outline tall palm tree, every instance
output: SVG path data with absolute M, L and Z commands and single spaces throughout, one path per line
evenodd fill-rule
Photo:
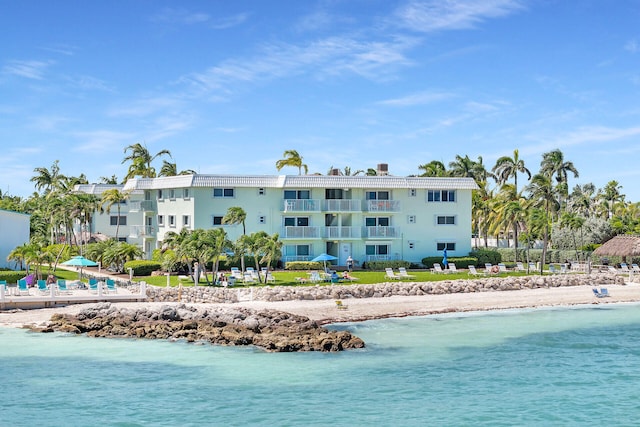
M 533 176 L 530 183 L 526 188 L 526 189 L 530 194 L 531 201 L 535 207 L 542 207 L 545 215 L 545 225 L 543 231 L 543 244 L 541 266 L 540 272 L 542 275 L 543 267 L 546 261 L 546 256 L 549 239 L 549 230 L 550 212 L 555 211 L 558 206 L 555 192 L 551 182 L 551 178 L 545 174 L 540 173 Z
M 44 194 L 46 195 L 55 190 L 59 189 L 62 183 L 67 178 L 60 173 L 59 160 L 55 160 L 50 169 L 43 167 L 38 167 L 33 170 L 38 174 L 34 176 L 29 180 L 35 183 L 35 187 L 37 191 L 44 190 Z
M 525 173 L 530 181 L 531 177 L 531 173 L 528 168 L 526 168 L 523 160 L 519 158 L 519 152 L 517 148 L 514 151 L 513 157 L 505 156 L 498 158 L 495 165 L 492 169 L 492 171 L 495 175 L 499 184 L 501 185 L 507 182 L 512 176 L 514 179 L 515 192 L 518 193 L 518 173 Z
M 613 211 L 615 203 L 619 201 L 624 201 L 624 195 L 622 195 L 620 191 L 623 187 L 615 180 L 611 180 L 613 181 L 609 181 L 601 191 L 599 197 L 603 200 L 607 201 L 608 207 L 608 219 L 611 219 L 613 215 Z
M 543 154 L 543 158 L 541 162 L 541 166 L 540 173 L 545 175 L 550 179 L 555 178 L 557 190 L 556 191 L 560 208 L 562 208 L 564 201 L 568 196 L 568 172 L 572 172 L 575 178 L 579 177 L 579 173 L 572 162 L 564 160 L 564 156 L 561 150 L 557 149 Z
M 233 225 L 240 224 L 242 225 L 243 232 L 243 236 L 246 235 L 246 219 L 247 215 L 245 211 L 240 207 L 230 207 L 225 215 L 222 220 L 222 224 L 229 224 Z M 241 268 L 242 272 L 244 273 L 245 268 L 244 251 L 240 254 Z
M 125 154 L 129 152 L 131 153 L 123 159 L 122 163 L 131 162 L 125 180 L 138 176 L 150 178 L 156 177 L 156 170 L 152 166 L 152 162 L 157 158 L 164 155 L 172 157 L 170 152 L 168 150 L 164 149 L 153 155 L 149 151 L 145 145 L 138 143 L 127 146 L 124 150 Z
M 573 238 L 574 248 L 576 255 L 576 259 L 579 259 L 578 248 L 575 233 L 576 229 L 581 231 L 581 238 L 582 236 L 582 228 L 584 224 L 585 220 L 584 218 L 579 216 L 574 213 L 568 212 L 564 212 L 560 219 L 560 227 L 566 227 L 573 231 L 572 236 Z
M 101 206 L 105 209 L 107 214 L 109 214 L 114 203 L 117 207 L 117 220 L 116 229 L 115 240 L 118 240 L 118 236 L 120 223 L 121 211 L 121 204 L 127 201 L 130 197 L 130 193 L 126 192 L 122 192 L 116 188 L 115 188 L 104 191 L 102 194 L 101 201 Z
M 303 168 L 306 175 L 308 172 L 308 166 L 303 163 L 303 159 L 300 155 L 296 150 L 286 150 L 283 154 L 284 159 L 277 160 L 276 167 L 279 172 L 283 167 L 288 166 L 297 167 L 299 170 L 299 175 L 302 175 L 302 170 Z
M 281 258 L 282 252 L 283 242 L 279 240 L 279 236 L 276 232 L 274 235 L 263 237 L 259 242 L 260 251 L 262 255 L 260 262 L 265 264 L 266 268 L 266 272 L 264 276 L 265 281 L 268 276 L 270 267 L 273 260 Z

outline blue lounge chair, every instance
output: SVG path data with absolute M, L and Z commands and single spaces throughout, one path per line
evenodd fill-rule
M 592 290 L 595 296 L 599 298 L 607 297 L 610 296 L 608 292 L 607 288 L 602 288 L 599 290 L 596 288 L 592 288 Z
M 29 289 L 28 287 L 27 280 L 25 279 L 19 279 L 17 283 L 18 293 L 20 295 L 30 295 Z
M 117 288 L 114 280 L 112 279 L 108 279 L 106 280 L 106 284 L 107 292 L 110 293 L 117 293 Z
M 94 278 L 90 278 L 89 281 L 88 286 L 89 284 L 89 292 L 92 293 L 98 293 L 98 289 L 99 283 L 98 285 L 98 280 Z
M 37 280 L 37 287 L 40 294 L 47 294 L 49 291 L 49 289 L 46 283 L 46 280 L 42 279 L 38 279 L 40 280 Z
M 59 279 L 57 280 L 57 284 L 58 292 L 61 294 L 71 294 L 71 290 L 68 289 L 65 279 Z

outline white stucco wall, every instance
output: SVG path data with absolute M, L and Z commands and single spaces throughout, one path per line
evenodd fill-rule
M 30 215 L 4 210 L 0 210 L 0 267 L 5 268 L 16 268 L 15 262 L 11 262 L 7 261 L 7 257 L 11 251 L 17 247 L 29 242 L 30 230 Z

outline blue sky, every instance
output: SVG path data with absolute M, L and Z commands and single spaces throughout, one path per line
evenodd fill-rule
M 392 175 L 419 174 L 418 166 L 436 159 L 447 164 L 457 155 L 481 156 L 488 167 L 517 148 L 532 173 L 538 171 L 542 153 L 558 148 L 579 169 L 580 178 L 570 180 L 570 186 L 592 182 L 598 187 L 617 179 L 629 201 L 640 202 L 640 103 L 640 2 L 636 0 L 530 0 L 454 0 L 194 1 L 0 1 L 0 140 L 2 144 L 0 190 L 25 197 L 35 190 L 30 180 L 34 167 L 49 167 L 57 159 L 65 175 L 85 174 L 92 183 L 104 176 L 125 176 L 124 147 L 144 142 L 152 153 L 168 148 L 179 170 L 192 169 L 200 173 L 241 174 L 279 174 L 274 165 L 286 149 L 297 149 L 312 172 L 327 173 L 330 167 L 358 169 L 375 168 L 378 163 L 388 163 Z M 280 173 L 297 174 L 297 168 L 284 168 Z

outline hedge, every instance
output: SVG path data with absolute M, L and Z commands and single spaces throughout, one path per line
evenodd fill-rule
M 406 268 L 410 268 L 412 264 L 408 261 L 398 260 L 391 260 L 389 261 L 370 261 L 363 263 L 362 268 L 369 270 L 376 270 L 381 271 L 387 268 L 398 268 L 402 267 Z
M 285 264 L 285 270 L 293 270 L 297 271 L 304 270 L 323 270 L 323 263 L 318 262 L 306 261 L 292 261 Z M 329 266 L 332 264 L 328 263 L 326 264 Z
M 18 271 L 8 270 L 6 271 L 0 271 L 0 280 L 3 280 L 7 282 L 7 284 L 13 284 L 17 283 L 18 280 L 21 279 L 27 275 L 24 271 Z
M 474 266 L 478 265 L 478 259 L 474 257 L 448 257 L 448 263 L 454 263 L 457 268 L 462 268 L 466 269 L 470 265 Z M 426 257 L 422 259 L 422 262 L 426 267 L 431 268 L 435 264 L 442 264 L 443 256 L 437 257 Z
M 155 261 L 145 260 L 133 260 L 125 263 L 124 268 L 125 272 L 129 272 L 129 269 L 133 269 L 133 276 L 150 276 L 152 272 L 161 269 L 161 263 Z

